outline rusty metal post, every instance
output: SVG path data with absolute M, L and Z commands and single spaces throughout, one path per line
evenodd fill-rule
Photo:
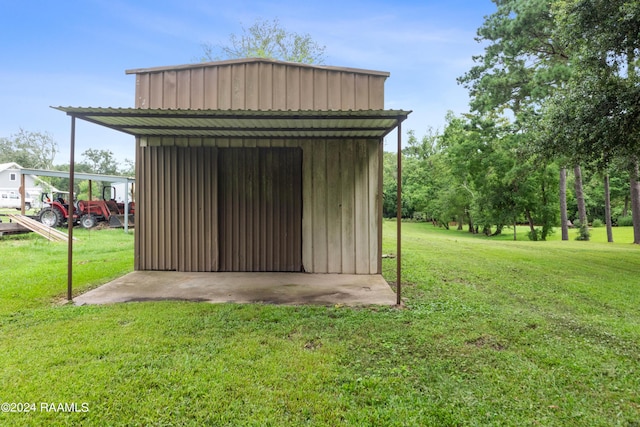
M 400 121 L 397 128 L 397 206 L 397 240 L 396 259 L 397 263 L 396 267 L 397 271 L 397 278 L 396 282 L 397 294 L 397 305 L 401 306 L 401 293 L 402 289 L 401 280 L 402 275 L 401 264 L 401 237 L 402 205 L 402 143 L 402 135 L 401 137 L 402 129 Z
M 70 157 L 69 183 L 68 220 L 67 218 L 68 226 L 68 253 L 67 284 L 67 300 L 72 301 L 72 276 L 73 270 L 72 266 L 73 258 L 73 229 L 74 221 L 73 217 L 74 213 L 74 173 L 75 137 L 75 116 L 71 116 Z

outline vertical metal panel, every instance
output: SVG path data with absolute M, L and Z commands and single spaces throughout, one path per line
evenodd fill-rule
M 271 109 L 276 110 L 283 110 L 287 109 L 286 101 L 287 101 L 286 95 L 287 89 L 287 67 L 283 65 L 275 64 L 273 66 L 273 79 L 271 83 L 272 87 L 272 94 L 273 99 Z
M 188 271 L 185 261 L 185 256 L 189 256 L 186 252 L 188 249 L 187 239 L 188 239 L 187 225 L 188 218 L 184 217 L 188 204 L 177 202 L 175 208 L 177 212 L 178 220 L 178 235 L 180 236 L 178 242 L 178 257 L 176 267 L 177 271 Z M 184 185 L 187 184 L 185 177 L 187 170 L 184 168 L 186 151 L 183 149 L 177 148 L 176 157 L 177 162 L 176 167 L 176 187 L 181 188 L 183 202 L 185 197 L 188 198 L 188 193 L 189 189 Z M 157 230 L 158 234 L 166 230 Z
M 333 272 L 356 274 L 367 274 L 376 273 L 379 269 L 380 242 L 379 221 L 381 217 L 378 213 L 380 204 L 379 185 L 380 170 L 378 148 L 379 142 L 374 140 L 346 141 L 311 141 L 302 143 L 305 162 L 303 173 L 303 253 L 305 270 L 318 273 Z
M 163 90 L 163 108 L 177 108 L 177 75 L 175 71 L 164 71 Z
M 312 173 L 312 190 L 310 203 L 314 212 L 313 217 L 312 234 L 314 253 L 314 262 L 313 264 L 314 272 L 321 273 L 328 273 L 328 265 L 327 222 L 326 208 L 327 200 L 327 169 L 326 144 L 323 140 L 317 143 L 312 145 L 313 154 Z
M 341 159 L 340 153 L 342 146 L 341 141 L 326 141 L 327 168 L 325 177 L 327 189 L 326 209 L 327 223 L 327 251 L 328 273 L 342 273 L 342 229 L 338 226 L 342 221 L 342 208 Z
M 384 109 L 384 86 L 385 78 L 378 76 L 369 76 L 369 109 Z
M 163 82 L 164 73 L 150 73 L 149 104 L 148 108 L 163 108 L 163 97 L 164 93 Z
M 314 83 L 313 78 L 314 74 L 314 70 L 306 68 L 302 68 L 300 71 L 300 104 L 299 108 L 302 110 L 312 110 L 314 107 Z
M 154 202 L 156 205 L 152 211 L 152 222 L 156 224 L 163 230 L 167 230 L 166 216 L 162 213 L 167 211 L 167 205 L 164 203 L 168 200 L 165 196 L 168 190 L 165 185 L 166 181 L 163 176 L 166 169 L 165 160 L 165 154 L 167 150 L 163 148 L 153 149 L 154 157 L 154 162 L 157 166 L 152 171 L 153 180 L 156 186 L 156 190 L 154 193 L 160 197 Z M 153 249 L 153 259 L 152 263 L 154 269 L 163 270 L 167 267 L 165 265 L 166 255 L 165 251 L 168 245 L 166 232 L 162 232 L 157 235 L 157 243 Z
M 192 77 L 192 70 L 182 70 L 176 72 L 175 76 L 176 82 L 176 99 L 175 108 L 186 109 L 192 107 L 191 93 L 191 89 L 193 84 L 191 77 Z
M 190 86 L 183 89 L 189 93 L 190 102 L 187 108 L 196 109 L 201 109 L 205 108 L 204 101 L 205 86 L 204 85 L 204 68 L 199 68 L 190 70 Z
M 150 74 L 137 74 L 136 77 L 136 89 L 135 108 L 149 108 L 150 79 Z
M 143 158 L 141 143 L 142 145 L 140 138 L 136 138 L 135 170 L 136 176 L 136 190 L 142 187 L 146 182 L 143 178 L 142 170 L 143 170 L 142 162 Z M 140 232 L 141 228 L 139 225 L 134 228 L 134 270 L 142 270 L 140 258 L 141 250 L 141 237 L 145 234 Z M 139 191 L 136 191 L 136 200 L 137 200 L 136 207 L 136 222 L 139 222 L 141 218 L 141 206 L 140 201 L 141 199 Z
M 328 110 L 328 72 L 324 70 L 314 70 L 314 87 L 313 110 Z
M 306 272 L 315 272 L 314 260 L 313 233 L 314 212 L 312 200 L 313 182 L 312 166 L 314 160 L 312 146 L 311 142 L 302 143 L 302 154 L 303 158 L 302 163 L 302 195 L 303 201 L 302 208 L 303 212 L 302 225 L 302 245 L 303 267 Z
M 288 67 L 286 73 L 286 110 L 299 110 L 301 106 L 300 105 L 300 68 L 294 67 Z
M 246 84 L 245 75 L 245 64 L 239 64 L 229 67 L 231 70 L 231 109 L 244 109 L 246 104 L 245 101 L 245 88 Z
M 381 259 L 379 251 L 378 240 L 378 233 L 381 217 L 378 216 L 378 210 L 381 193 L 378 192 L 378 183 L 379 163 L 378 150 L 379 142 L 374 140 L 365 141 L 367 149 L 368 173 L 367 172 L 368 182 L 367 186 L 368 196 L 368 215 L 367 224 L 369 229 L 368 238 L 368 251 L 369 255 L 368 266 L 368 274 L 378 274 L 378 259 Z
M 356 104 L 355 93 L 355 75 L 352 73 L 341 73 L 341 83 L 340 87 L 341 95 L 341 110 L 351 110 L 355 109 Z
M 263 148 L 232 148 L 219 150 L 219 168 L 220 172 L 219 191 L 220 271 L 301 271 L 302 266 L 301 241 L 301 150 L 288 148 L 277 149 Z
M 341 86 L 342 80 L 342 73 L 335 71 L 328 71 L 327 90 L 327 110 L 342 110 L 342 90 Z
M 259 67 L 260 76 L 259 74 L 259 87 L 258 91 L 259 101 L 259 109 L 263 110 L 267 110 L 272 109 L 273 103 L 273 86 L 272 82 L 273 78 L 273 64 L 261 63 L 260 62 Z
M 165 167 L 164 177 L 168 180 L 167 192 L 164 198 L 167 199 L 164 214 L 168 221 L 165 222 L 165 227 L 164 232 L 169 236 L 169 240 L 167 250 L 168 254 L 165 266 L 165 270 L 177 270 L 179 262 L 179 241 L 181 237 L 178 231 L 179 217 L 177 214 L 177 196 L 181 190 L 177 187 L 178 177 L 177 179 L 178 169 L 178 146 L 165 147 L 169 162 Z
M 150 155 L 151 150 L 146 148 L 141 150 L 142 154 L 141 168 L 141 172 L 138 177 L 140 181 L 136 209 L 136 229 L 141 231 L 142 244 L 140 255 L 141 269 L 151 269 L 150 256 L 150 250 L 153 240 L 153 236 L 151 228 L 151 219 L 148 213 L 151 199 L 151 195 L 152 189 L 150 184 L 151 180 L 150 173 L 151 164 Z
M 174 147 L 147 147 L 139 148 L 140 183 L 145 186 L 145 192 L 138 195 L 136 230 L 141 238 L 138 242 L 136 269 L 148 270 L 217 271 L 217 199 L 217 149 L 212 147 L 184 148 Z
M 154 195 L 158 194 L 159 190 L 157 186 L 158 182 L 158 176 L 162 176 L 162 168 L 157 166 L 159 165 L 158 158 L 158 152 L 160 148 L 151 148 L 150 169 L 150 179 L 154 184 L 154 191 L 149 194 L 149 206 L 151 207 L 148 211 L 149 224 L 153 227 L 158 225 L 158 218 L 161 210 L 157 204 L 157 199 L 153 200 Z M 158 242 L 151 246 L 150 257 L 150 263 L 153 269 L 155 270 L 159 269 L 158 260 L 158 248 L 159 250 Z
M 341 169 L 341 190 L 342 196 L 341 200 L 342 214 L 342 220 L 340 227 L 342 242 L 342 273 L 355 274 L 356 270 L 355 265 L 355 222 L 362 219 L 356 219 L 354 206 L 355 200 L 354 183 L 355 185 L 355 165 L 356 159 L 353 141 L 345 141 L 341 150 L 341 163 L 343 167 Z
M 369 212 L 368 189 L 368 161 L 366 141 L 355 141 L 356 154 L 355 155 L 355 183 L 354 187 L 355 193 L 355 243 L 356 265 L 356 274 L 368 274 L 369 268 L 369 239 L 368 216 Z
M 245 108 L 251 110 L 257 110 L 259 107 L 259 63 L 252 63 L 246 65 L 245 88 L 245 101 L 246 103 Z
M 355 109 L 360 110 L 369 109 L 369 76 L 360 74 L 355 74 Z
M 218 91 L 218 97 L 217 108 L 225 110 L 226 109 L 230 109 L 232 106 L 232 82 L 231 67 L 225 66 L 218 69 L 218 77 L 217 81 Z
M 204 108 L 209 109 L 215 109 L 219 108 L 218 105 L 218 67 L 208 67 L 203 69 L 204 87 Z

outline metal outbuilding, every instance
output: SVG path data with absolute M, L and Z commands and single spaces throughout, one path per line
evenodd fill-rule
M 273 271 L 378 275 L 382 270 L 382 176 L 383 138 L 397 127 L 400 148 L 400 123 L 408 117 L 409 111 L 384 109 L 384 83 L 389 73 L 359 69 L 309 65 L 264 59 L 246 59 L 126 71 L 136 76 L 135 108 L 91 108 L 57 107 L 71 116 L 108 127 L 136 136 L 136 187 L 135 270 L 202 272 L 262 272 Z

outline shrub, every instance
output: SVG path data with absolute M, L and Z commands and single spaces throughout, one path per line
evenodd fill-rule
M 580 225 L 578 233 L 578 235 L 575 240 L 584 241 L 588 241 L 590 238 L 590 234 L 589 229 L 587 224 L 583 225 Z
M 592 227 L 596 228 L 603 227 L 604 224 L 602 220 L 600 219 L 594 219 L 592 223 Z
M 535 228 L 535 229 L 528 232 L 528 236 L 529 240 L 533 241 L 537 241 L 544 240 L 542 235 L 543 233 L 541 229 L 539 228 Z
M 424 212 L 422 212 L 414 211 L 412 215 L 412 219 L 418 222 L 422 222 L 426 221 L 426 216 Z
M 631 226 L 633 225 L 633 221 L 632 216 L 622 216 L 617 218 L 617 225 L 620 226 Z

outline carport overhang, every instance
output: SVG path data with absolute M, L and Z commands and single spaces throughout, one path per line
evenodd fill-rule
M 75 144 L 75 119 L 80 119 L 126 133 L 141 139 L 142 146 L 149 138 L 160 137 L 185 138 L 244 138 L 267 139 L 382 139 L 392 131 L 397 128 L 398 177 L 397 182 L 397 266 L 396 286 L 397 304 L 401 305 L 401 198 L 402 150 L 401 124 L 411 112 L 403 110 L 286 110 L 206 110 L 172 109 L 110 108 L 75 107 L 52 107 L 68 114 L 71 118 L 70 173 L 70 192 L 73 191 Z M 72 301 L 72 222 L 69 226 L 69 251 L 67 299 Z

